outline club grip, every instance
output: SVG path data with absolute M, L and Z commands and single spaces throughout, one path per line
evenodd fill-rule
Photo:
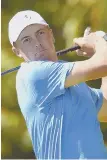
M 70 51 L 71 51 L 71 52 L 76 50 L 81 48 L 79 47 L 81 46 L 76 45 L 71 47 L 70 48 L 61 50 L 57 52 L 57 56 L 59 56 L 65 54 Z
M 65 54 L 70 51 L 71 51 L 71 52 L 76 50 L 81 48 L 79 47 L 81 46 L 76 45 L 67 49 L 66 49 L 61 50 L 55 53 L 57 53 L 57 57 L 58 56 Z M 1 76 L 6 75 L 4 74 L 10 73 L 14 71 L 17 71 L 20 67 L 21 66 L 17 66 L 17 67 L 7 70 L 1 73 Z

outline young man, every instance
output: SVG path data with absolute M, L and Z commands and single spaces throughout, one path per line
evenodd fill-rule
M 26 123 L 32 142 L 35 154 L 38 159 L 67 159 L 82 158 L 103 159 L 107 158 L 107 152 L 104 145 L 103 136 L 101 132 L 100 125 L 97 116 L 100 110 L 100 117 L 107 115 L 107 78 L 104 76 L 107 76 L 107 42 L 101 37 L 96 35 L 96 33 L 92 33 L 88 36 L 73 40 L 75 43 L 81 46 L 82 54 L 91 57 L 90 59 L 84 61 L 78 62 L 68 62 L 58 61 L 54 45 L 54 38 L 51 30 L 48 25 L 45 21 L 38 13 L 31 11 L 23 11 L 18 13 L 9 21 L 9 39 L 12 45 L 12 48 L 16 55 L 23 58 L 25 62 L 21 64 L 21 68 L 19 70 L 17 74 L 16 81 L 16 87 L 18 100 L 21 111 L 25 119 Z M 93 79 L 101 78 L 103 76 L 101 89 L 96 89 L 88 87 L 84 82 Z

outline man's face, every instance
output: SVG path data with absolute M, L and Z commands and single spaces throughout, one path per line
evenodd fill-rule
M 33 24 L 28 26 L 22 31 L 17 40 L 15 43 L 14 47 L 16 48 L 17 55 L 24 58 L 25 61 L 31 61 L 40 60 L 44 60 L 57 61 L 57 56 L 55 50 L 53 36 L 52 31 L 48 26 L 37 24 Z

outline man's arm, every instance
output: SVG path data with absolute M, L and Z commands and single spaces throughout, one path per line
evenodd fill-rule
M 107 122 L 107 77 L 103 77 L 105 78 L 102 78 L 102 82 L 101 89 L 103 93 L 103 104 L 99 112 L 98 117 L 100 122 Z
M 87 41 L 83 38 L 80 38 L 76 40 L 76 43 L 82 48 L 82 52 L 86 54 L 85 55 L 89 56 L 91 52 L 92 57 L 88 60 L 77 62 L 75 64 L 71 72 L 67 78 L 66 78 L 65 82 L 65 86 L 66 88 L 81 82 L 84 82 L 89 80 L 94 79 L 102 78 L 102 83 L 101 88 L 103 95 L 103 104 L 99 112 L 98 116 L 100 121 L 106 121 L 107 123 L 107 43 L 103 38 L 99 37 L 94 37 L 92 33 L 92 36 L 87 36 L 89 41 Z
M 90 53 L 90 52 L 94 54 L 90 59 L 83 61 L 75 62 L 75 64 L 71 72 L 68 76 L 65 81 L 65 86 L 66 88 L 79 83 L 100 78 L 107 76 L 107 42 L 101 37 L 97 36 L 93 33 L 88 36 L 87 35 L 87 39 L 83 37 L 84 38 L 79 38 L 74 41 L 81 47 L 81 49 L 85 52 Z
M 66 77 L 65 84 L 65 88 L 67 88 L 71 86 L 82 82 L 86 82 L 87 81 L 96 79 L 101 78 L 105 76 L 107 76 L 107 63 L 104 61 L 100 61 L 96 59 L 98 58 L 91 58 L 91 59 L 83 61 L 77 62 L 75 62 L 74 66 L 71 72 L 67 78 Z

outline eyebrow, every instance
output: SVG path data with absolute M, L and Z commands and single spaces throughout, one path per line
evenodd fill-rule
M 39 32 L 39 31 L 45 29 L 43 28 L 40 29 L 35 32 L 35 34 Z
M 24 36 L 26 37 L 21 38 L 21 41 L 26 38 L 29 38 L 29 36 Z
M 26 38 L 29 38 L 31 36 L 26 36 L 22 38 L 21 37 L 21 41 Z M 39 31 L 45 29 L 43 28 L 42 28 L 38 30 L 34 33 L 38 33 Z

